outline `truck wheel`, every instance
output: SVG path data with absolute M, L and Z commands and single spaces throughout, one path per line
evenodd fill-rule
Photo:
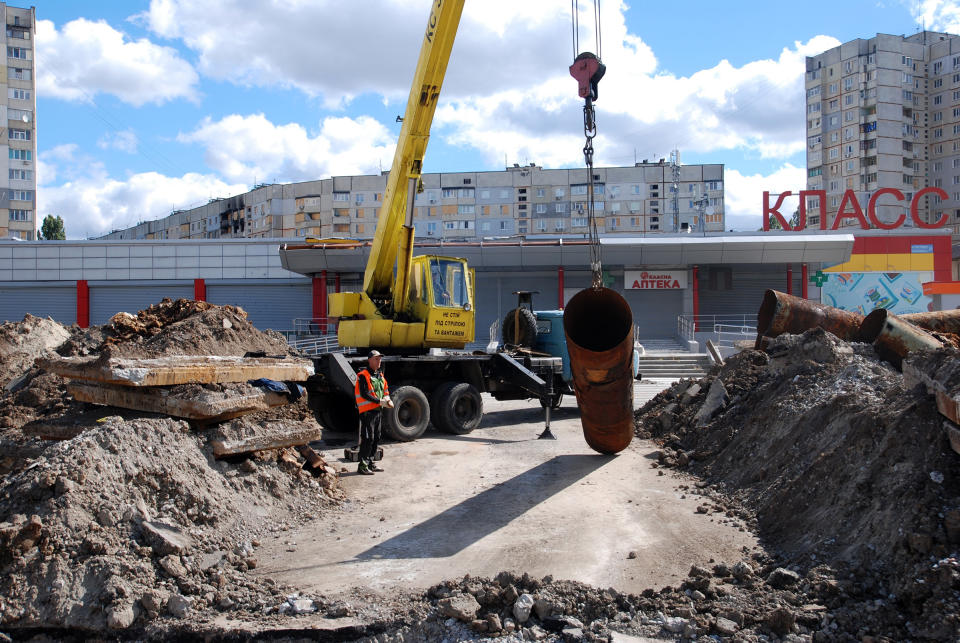
M 394 409 L 384 409 L 385 430 L 388 436 L 399 441 L 411 441 L 416 439 L 424 433 L 430 420 L 430 408 L 425 394 L 415 386 L 401 386 L 390 392 L 390 397 L 394 404 Z
M 343 395 L 329 393 L 320 395 L 316 403 L 316 415 L 324 429 L 334 432 L 341 433 L 357 434 L 359 423 L 359 415 L 354 400 Z
M 503 343 L 526 347 L 532 347 L 536 341 L 537 331 L 537 327 L 536 318 L 532 311 L 526 308 L 516 308 L 507 313 L 502 325 L 502 335 Z M 519 318 L 519 333 L 515 327 L 517 315 Z
M 482 398 L 478 390 L 473 385 L 463 382 L 454 382 L 444 385 L 438 393 L 437 403 L 434 409 L 434 424 L 440 429 L 446 432 L 459 435 L 469 433 L 479 425 L 483 415 L 483 407 Z

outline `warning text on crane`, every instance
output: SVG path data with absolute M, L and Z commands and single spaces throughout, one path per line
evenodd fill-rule
M 436 338 L 450 338 L 454 339 L 467 338 L 469 329 L 468 322 L 459 310 L 447 310 L 438 312 L 430 321 L 429 326 L 429 334 Z

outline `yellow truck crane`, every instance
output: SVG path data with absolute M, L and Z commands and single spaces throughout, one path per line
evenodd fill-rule
M 317 373 L 308 383 L 309 400 L 323 425 L 330 430 L 355 433 L 358 421 L 353 392 L 357 372 L 366 362 L 367 351 L 374 348 L 384 353 L 383 367 L 391 387 L 392 409 L 385 409 L 385 431 L 396 440 L 413 440 L 420 436 L 431 422 L 439 429 L 456 434 L 468 433 L 478 426 L 483 414 L 482 391 L 501 399 L 539 398 L 547 407 L 547 429 L 554 381 L 562 375 L 561 357 L 533 357 L 526 353 L 470 353 L 459 350 L 474 341 L 474 273 L 462 258 L 427 255 L 414 257 L 413 203 L 421 185 L 423 159 L 438 98 L 465 0 L 432 0 L 430 14 L 364 276 L 362 292 L 330 294 L 328 315 L 339 318 L 338 343 L 347 351 L 323 353 L 313 357 Z M 282 245 L 279 251 L 284 268 L 312 276 L 320 272 L 326 259 L 326 247 Z
M 473 275 L 464 259 L 423 255 L 413 258 L 414 236 L 413 214 L 415 195 L 422 190 L 421 177 L 423 160 L 442 83 L 464 4 L 463 0 L 440 0 L 433 2 L 378 220 L 361 293 L 339 293 L 330 295 L 330 315 L 341 319 L 338 332 L 339 344 L 352 347 L 374 347 L 386 353 L 431 348 L 461 348 L 474 340 Z

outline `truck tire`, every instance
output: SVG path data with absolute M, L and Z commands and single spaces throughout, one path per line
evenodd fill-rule
M 470 433 L 479 425 L 483 415 L 483 405 L 482 398 L 475 386 L 465 382 L 452 382 L 444 385 L 437 391 L 436 404 L 433 410 L 433 420 L 436 427 L 445 432 L 458 435 Z
M 502 338 L 504 344 L 510 344 L 525 347 L 532 347 L 536 341 L 537 331 L 537 325 L 536 318 L 533 312 L 526 308 L 516 308 L 507 313 L 502 324 Z M 516 323 L 515 319 L 519 314 L 519 333 L 515 327 Z
M 356 436 L 359 425 L 359 416 L 354 399 L 335 393 L 320 394 L 315 405 L 316 415 L 323 428 L 330 431 L 340 433 L 348 433 Z M 310 406 L 314 406 L 313 401 Z
M 416 439 L 424 433 L 430 421 L 430 408 L 426 396 L 419 388 L 412 386 L 401 386 L 390 392 L 390 397 L 394 404 L 394 409 L 383 409 L 384 419 L 384 430 L 389 437 L 399 441 L 411 441 Z

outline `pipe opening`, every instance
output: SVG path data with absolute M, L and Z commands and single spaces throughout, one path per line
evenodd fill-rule
M 883 330 L 885 323 L 886 325 L 888 311 L 885 309 L 876 309 L 865 317 L 860 326 L 859 332 L 861 341 L 868 343 L 873 343 L 879 336 Z
M 768 289 L 764 294 L 762 302 L 758 312 L 757 321 L 757 330 L 758 334 L 763 335 L 770 329 L 777 306 L 777 295 L 774 290 Z
M 587 288 L 576 294 L 568 303 L 564 311 L 563 319 L 564 329 L 568 339 L 581 348 L 595 352 L 608 351 L 620 345 L 632 330 L 633 321 L 631 308 L 623 297 L 614 291 L 606 288 L 597 289 Z

